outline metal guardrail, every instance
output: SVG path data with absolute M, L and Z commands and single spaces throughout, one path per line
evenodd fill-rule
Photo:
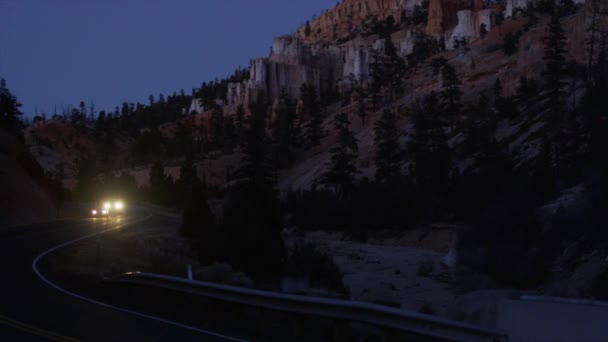
M 199 281 L 170 276 L 149 273 L 129 272 L 109 280 L 110 282 L 150 286 L 192 294 L 233 303 L 284 312 L 350 321 L 362 322 L 381 327 L 393 329 L 415 334 L 420 336 L 451 341 L 508 341 L 508 334 L 503 331 L 490 329 L 406 310 L 388 307 L 369 303 L 286 294 Z

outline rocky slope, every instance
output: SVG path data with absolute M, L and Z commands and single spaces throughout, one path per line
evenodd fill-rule
M 0 190 L 0 230 L 15 225 L 26 224 L 53 218 L 56 214 L 56 208 L 48 190 L 48 185 L 42 177 L 42 171 L 23 145 L 15 136 L 0 132 Z

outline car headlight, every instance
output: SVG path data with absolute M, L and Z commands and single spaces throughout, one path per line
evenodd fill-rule
M 92 215 L 97 215 L 97 210 L 92 210 L 91 214 L 92 212 Z
M 102 209 L 102 214 L 105 215 L 109 214 L 108 213 L 108 210 L 104 209 L 103 211 Z
M 124 206 L 122 202 L 115 202 L 114 205 L 114 209 L 118 210 L 122 210 L 124 207 Z
M 104 209 L 110 209 L 111 207 L 111 203 L 109 202 L 105 202 L 103 205 Z

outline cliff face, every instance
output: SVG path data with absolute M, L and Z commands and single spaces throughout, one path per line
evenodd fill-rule
M 368 22 L 374 17 L 381 21 L 392 15 L 398 22 L 403 12 L 411 12 L 417 4 L 419 6 L 422 0 L 345 0 L 335 8 L 324 13 L 309 23 L 309 32 L 304 24 L 296 32 L 296 37 L 308 44 L 328 43 L 350 37 L 356 33 L 363 23 Z
M 362 36 L 357 34 L 365 23 L 374 17 L 380 20 L 390 15 L 398 19 L 403 11 L 408 12 L 421 2 L 420 0 L 347 0 L 311 22 L 309 34 L 305 24 L 299 28 L 295 36 L 281 36 L 274 40 L 270 57 L 258 58 L 251 66 L 250 79 L 242 83 L 229 85 L 227 105 L 234 106 L 242 104 L 246 107 L 261 94 L 268 96 L 274 102 L 279 96 L 284 87 L 291 98 L 298 98 L 301 85 L 305 83 L 315 87 L 319 98 L 338 95 L 352 80 L 363 81 L 368 80 L 370 75 L 369 67 L 373 50 L 381 50 L 385 43 L 377 36 Z M 391 38 L 401 56 L 405 57 L 412 52 L 414 43 L 419 35 L 425 33 L 443 41 L 447 50 L 453 49 L 453 43 L 456 38 L 465 38 L 472 42 L 479 38 L 480 27 L 483 23 L 489 32 L 492 28 L 492 15 L 506 9 L 507 14 L 515 8 L 522 6 L 522 0 L 509 0 L 505 3 L 484 3 L 492 8 L 485 8 L 483 0 L 430 0 L 428 23 L 424 30 L 415 27 L 404 28 L 392 34 Z
M 274 100 L 279 97 L 281 91 L 284 87 L 291 98 L 298 98 L 301 85 L 305 83 L 316 88 L 319 94 L 330 94 L 336 87 L 336 83 L 343 73 L 342 67 L 343 63 L 340 58 L 340 48 L 333 46 L 324 48 L 307 45 L 297 38 L 286 36 L 275 38 L 272 48 L 271 56 L 267 58 L 257 58 L 250 69 L 250 79 L 242 84 L 229 84 L 229 92 L 227 97 L 228 105 L 248 104 L 255 100 L 258 95 L 263 94 Z
M 482 0 L 431 0 L 429 4 L 429 16 L 426 31 L 427 34 L 443 39 L 447 49 L 451 49 L 455 38 L 468 38 L 472 40 L 479 38 L 479 31 L 481 24 L 485 24 L 488 31 L 491 29 L 493 11 L 490 9 L 485 9 Z

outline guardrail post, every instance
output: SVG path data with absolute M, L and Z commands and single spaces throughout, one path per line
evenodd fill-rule
M 351 334 L 350 323 L 345 320 L 333 320 L 333 326 L 332 341 L 337 342 L 345 342 L 351 340 Z

